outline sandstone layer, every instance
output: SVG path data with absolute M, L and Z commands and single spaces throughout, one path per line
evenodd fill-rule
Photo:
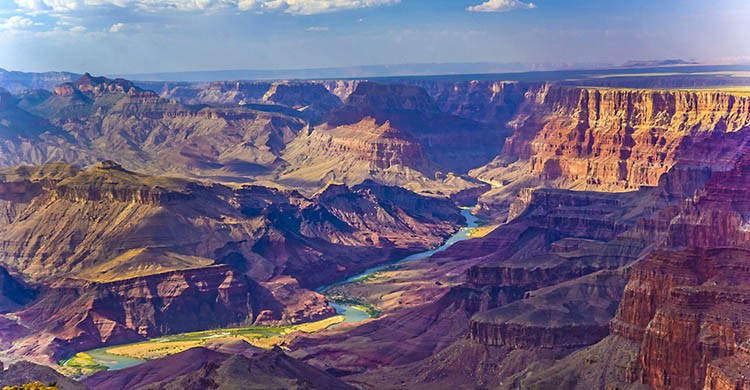
M 463 219 L 450 201 L 423 197 L 400 188 L 388 187 L 369 181 L 354 188 L 333 184 L 310 199 L 296 192 L 256 186 L 234 188 L 180 179 L 137 174 L 107 160 L 84 172 L 64 164 L 4 170 L 0 205 L 6 210 L 0 224 L 0 258 L 5 267 L 24 276 L 40 294 L 37 300 L 30 302 L 36 293 L 8 275 L 2 284 L 13 292 L 3 295 L 3 305 L 12 310 L 30 304 L 16 315 L 27 336 L 13 341 L 12 353 L 20 355 L 60 357 L 77 350 L 168 334 L 210 328 L 252 324 L 295 323 L 320 319 L 335 314 L 325 298 L 309 289 L 346 277 L 367 267 L 439 244 Z

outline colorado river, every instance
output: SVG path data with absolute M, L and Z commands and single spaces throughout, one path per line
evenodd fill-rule
M 478 218 L 471 214 L 471 209 L 465 208 L 460 212 L 466 220 L 466 226 L 462 228 L 447 240 L 440 247 L 411 255 L 399 260 L 375 267 L 370 268 L 359 274 L 329 285 L 321 287 L 316 291 L 321 292 L 331 287 L 338 286 L 354 282 L 358 280 L 384 270 L 394 265 L 410 261 L 424 259 L 434 254 L 445 250 L 457 242 L 465 240 L 469 238 L 472 229 L 478 226 L 477 222 Z M 105 347 L 84 352 L 86 353 L 94 363 L 108 367 L 108 370 L 118 370 L 138 365 L 144 363 L 146 360 L 112 354 L 108 352 L 112 347 Z M 338 314 L 344 316 L 344 321 L 341 323 L 356 323 L 370 318 L 370 314 L 353 304 L 337 303 L 331 303 Z M 337 326 L 338 324 L 329 327 Z
M 446 250 L 454 244 L 469 238 L 472 229 L 478 227 L 478 218 L 471 213 L 471 208 L 462 208 L 461 214 L 466 220 L 466 226 L 462 228 L 447 240 L 440 247 L 430 250 L 413 254 L 402 259 L 386 264 L 370 268 L 361 273 L 335 283 L 318 288 L 316 291 L 322 292 L 332 287 L 348 284 L 367 277 L 384 270 L 394 265 L 427 258 L 439 252 Z M 342 315 L 346 318 L 344 323 L 354 323 L 362 321 L 371 317 L 367 313 L 353 305 L 342 303 L 330 303 L 336 310 L 337 314 Z
M 109 370 L 119 370 L 135 366 L 144 363 L 145 360 L 124 356 L 111 354 L 106 351 L 112 347 L 105 347 L 85 352 L 92 357 L 95 362 L 104 366 L 108 367 Z

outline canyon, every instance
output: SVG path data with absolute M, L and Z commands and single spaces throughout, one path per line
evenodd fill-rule
M 86 171 L 61 163 L 34 168 L 20 168 L 3 171 L 3 207 L 9 217 L 1 227 L 3 264 L 24 277 L 40 295 L 27 307 L 15 313 L 22 328 L 35 334 L 15 340 L 10 351 L 27 356 L 61 358 L 73 349 L 130 341 L 165 334 L 223 326 L 259 323 L 295 323 L 323 318 L 334 313 L 323 297 L 308 289 L 373 265 L 382 257 L 393 258 L 438 243 L 453 232 L 462 217 L 447 200 L 421 197 L 400 188 L 385 188 L 370 181 L 354 188 L 333 184 L 311 199 L 294 192 L 254 186 L 236 188 L 134 173 L 113 162 L 104 162 Z M 13 303 L 30 301 L 21 288 L 2 298 Z M 9 289 L 21 285 L 6 272 L 3 285 Z M 390 195 L 377 197 L 382 191 Z
M 331 297 L 343 297 L 378 314 L 364 321 L 343 323 L 315 333 L 293 332 L 275 349 L 264 351 L 240 342 L 219 341 L 120 371 L 102 371 L 75 383 L 92 388 L 199 388 L 203 376 L 215 386 L 230 386 L 252 369 L 260 386 L 284 386 L 309 381 L 311 388 L 379 388 L 742 389 L 748 387 L 748 280 L 750 196 L 750 96 L 697 77 L 598 79 L 599 87 L 587 82 L 450 77 L 367 80 L 241 81 L 202 83 L 143 83 L 86 75 L 48 89 L 0 92 L 0 358 L 54 366 L 80 351 L 198 330 L 307 323 L 336 315 Z M 472 230 L 472 236 L 426 258 L 394 264 L 347 283 L 335 284 L 367 269 L 439 246 L 465 223 L 458 206 L 470 206 L 485 226 Z

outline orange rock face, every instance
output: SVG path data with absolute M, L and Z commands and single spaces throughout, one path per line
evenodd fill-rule
M 746 390 L 750 389 L 750 364 L 748 364 L 750 357 L 745 350 L 735 356 L 716 360 L 708 364 L 706 371 L 706 377 L 704 385 L 704 389 L 709 390 Z
M 529 90 L 523 103 L 509 124 L 516 130 L 505 145 L 504 156 L 505 161 L 516 159 L 529 160 L 529 173 L 548 181 L 554 181 L 567 188 L 612 191 L 632 190 L 644 186 L 656 186 L 662 175 L 671 169 L 686 154 L 689 147 L 717 133 L 731 133 L 739 131 L 750 124 L 750 97 L 720 92 L 707 92 L 586 89 L 544 85 Z
M 622 302 L 612 326 L 613 333 L 640 344 L 640 381 L 659 389 L 700 389 L 706 383 L 732 383 L 740 378 L 727 378 L 728 370 L 720 375 L 722 362 L 717 360 L 745 353 L 741 346 L 750 335 L 750 292 L 745 284 L 750 277 L 750 252 L 742 249 L 714 249 L 677 252 L 659 252 L 636 267 L 625 290 Z M 708 367 L 713 361 L 718 361 L 708 376 Z

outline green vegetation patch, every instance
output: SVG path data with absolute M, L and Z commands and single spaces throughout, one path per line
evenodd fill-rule
M 228 337 L 235 337 L 240 336 L 254 338 L 254 337 L 261 338 L 282 335 L 285 331 L 286 327 L 256 326 L 248 326 L 250 327 L 220 329 L 183 333 L 175 335 L 165 336 L 147 341 L 147 343 L 160 342 L 188 341 L 203 340 L 207 340 L 215 338 Z
M 338 304 L 351 306 L 355 308 L 363 311 L 368 314 L 371 318 L 377 318 L 381 316 L 382 312 L 375 306 L 371 304 L 365 302 L 360 299 L 353 297 L 342 295 L 331 295 L 326 298 L 332 302 Z
M 92 356 L 84 352 L 79 352 L 71 358 L 60 362 L 61 366 L 69 367 L 79 369 L 83 371 L 92 371 L 94 372 L 106 370 L 110 367 L 108 367 L 100 364 L 96 362 Z

